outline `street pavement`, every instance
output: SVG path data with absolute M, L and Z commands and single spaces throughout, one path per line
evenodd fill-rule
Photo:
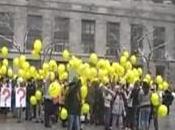
M 21 123 L 17 123 L 16 120 L 16 119 L 9 118 L 11 119 L 2 120 L 1 118 L 0 123 L 0 130 L 67 130 L 62 128 L 61 127 L 59 123 L 55 125 L 52 125 L 52 128 L 45 128 L 43 124 L 31 122 L 26 122 L 26 121 Z M 171 111 L 170 115 L 165 118 L 159 119 L 159 130 L 175 130 L 175 101 L 171 107 Z M 89 126 L 90 125 L 86 126 L 84 130 L 103 130 L 103 127 Z M 153 124 L 152 122 L 150 130 L 154 130 L 153 125 Z

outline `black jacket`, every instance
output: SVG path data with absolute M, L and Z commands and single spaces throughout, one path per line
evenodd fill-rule
M 69 85 L 69 90 L 67 95 L 66 97 L 66 101 L 65 101 L 68 112 L 70 115 L 80 115 L 81 111 L 81 103 L 80 88 L 80 83 L 76 82 L 73 84 L 72 83 L 70 87 Z

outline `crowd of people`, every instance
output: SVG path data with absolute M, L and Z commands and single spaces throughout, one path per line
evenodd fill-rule
M 58 82 L 62 85 L 62 89 L 61 93 L 58 97 L 54 99 L 48 95 L 48 89 L 50 82 L 49 80 L 37 80 L 33 79 L 23 80 L 19 80 L 19 78 L 10 79 L 8 78 L 1 78 L 0 83 L 0 88 L 5 85 L 8 87 L 11 86 L 12 88 L 11 108 L 0 108 L 1 112 L 6 115 L 11 112 L 18 122 L 23 122 L 23 115 L 25 115 L 25 120 L 32 121 L 44 123 L 45 127 L 51 127 L 52 123 L 56 123 L 61 121 L 62 127 L 67 127 L 68 130 L 78 130 L 83 129 L 83 126 L 88 123 L 89 124 L 99 126 L 104 126 L 104 130 L 149 130 L 150 124 L 153 122 L 155 130 L 159 130 L 158 119 L 157 108 L 153 106 L 150 98 L 153 92 L 157 92 L 159 95 L 162 103 L 168 107 L 168 112 L 173 100 L 173 97 L 169 88 L 164 92 L 158 91 L 158 87 L 156 83 L 154 83 L 151 85 L 143 81 L 139 81 L 134 84 L 122 84 L 118 82 L 110 82 L 103 84 L 100 81 L 96 80 L 87 83 L 88 89 L 88 93 L 87 97 L 82 101 L 88 103 L 90 108 L 90 113 L 82 114 L 81 110 L 82 102 L 80 88 L 82 87 L 81 80 L 75 77 L 71 82 L 65 81 Z M 26 87 L 26 108 L 15 108 L 15 87 Z M 40 90 L 43 95 L 43 99 L 35 105 L 30 105 L 30 97 L 35 94 L 36 90 Z M 68 118 L 64 119 L 59 118 L 62 108 L 66 108 L 68 113 Z

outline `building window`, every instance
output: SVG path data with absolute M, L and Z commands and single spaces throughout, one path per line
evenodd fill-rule
M 106 47 L 107 47 L 106 55 L 113 56 L 118 56 L 118 51 L 120 48 L 120 25 L 121 24 L 117 23 L 108 22 L 107 25 L 107 43 Z
M 35 39 L 39 39 L 42 40 L 42 25 L 43 19 L 42 21 L 42 16 L 38 15 L 28 15 L 27 20 L 27 34 L 28 32 L 27 37 L 27 41 L 25 47 L 27 50 L 32 50 L 33 46 L 33 41 L 34 43 Z
M 83 46 L 84 48 L 84 53 L 91 53 L 95 51 L 95 21 L 91 20 L 82 20 L 82 38 L 81 36 Z
M 55 51 L 57 52 L 61 52 L 66 48 L 68 48 L 69 38 L 69 20 L 70 19 L 66 18 L 57 17 L 55 18 L 54 35 Z
M 165 44 L 164 46 L 165 42 L 165 27 L 154 27 L 153 36 L 153 50 L 155 50 L 153 53 L 154 60 L 155 59 L 159 58 L 157 59 L 164 58 L 165 58 Z
M 9 13 L 5 13 L 1 12 L 0 15 L 0 36 L 1 34 L 0 39 L 0 47 L 1 47 L 5 46 L 9 48 L 13 48 L 13 42 L 9 42 L 12 41 L 13 41 L 14 31 L 14 21 L 13 14 Z M 10 40 L 7 40 L 8 39 Z
M 151 0 L 155 3 L 163 3 L 164 0 Z
M 139 24 L 132 24 L 131 27 L 131 52 L 133 53 L 138 51 L 138 48 L 142 50 L 143 48 L 143 37 L 142 39 L 143 35 L 143 26 Z
M 156 68 L 156 75 L 159 75 L 164 76 L 165 72 L 165 66 L 159 65 L 157 65 Z

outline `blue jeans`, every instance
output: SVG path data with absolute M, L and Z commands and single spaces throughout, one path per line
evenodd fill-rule
M 68 130 L 80 130 L 80 116 L 76 115 L 71 115 L 69 116 L 68 125 Z
M 142 107 L 144 108 L 140 108 L 139 117 L 139 130 L 148 130 L 149 128 L 149 121 L 150 111 L 151 111 L 150 107 Z
M 112 116 L 112 130 L 121 129 L 122 125 L 123 125 L 123 119 L 122 115 L 114 114 Z M 117 123 L 117 128 L 116 126 Z

